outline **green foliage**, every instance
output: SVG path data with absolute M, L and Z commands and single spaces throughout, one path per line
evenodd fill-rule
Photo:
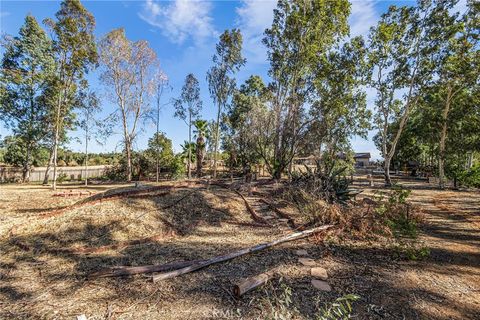
M 53 76 L 54 62 L 52 54 L 52 42 L 33 16 L 27 15 L 24 23 L 19 32 L 19 36 L 9 39 L 5 45 L 5 52 L 1 62 L 0 85 L 2 94 L 0 96 L 0 118 L 12 131 L 18 144 L 15 152 L 10 147 L 6 161 L 12 164 L 23 166 L 24 172 L 23 180 L 27 179 L 28 173 L 33 162 L 33 154 L 38 152 L 41 140 L 45 139 L 49 128 L 48 121 L 49 108 L 45 103 L 45 97 L 47 93 L 46 87 L 49 79 Z
M 156 132 L 153 137 L 148 140 L 148 147 L 145 153 L 148 158 L 153 162 L 159 161 L 159 168 L 168 169 L 174 157 L 172 141 L 166 137 L 165 133 L 159 132 L 157 136 Z M 153 172 L 155 171 L 155 167 L 152 165 L 151 171 Z
M 353 310 L 352 306 L 352 302 L 354 302 L 361 298 L 360 296 L 353 294 L 348 294 L 336 299 L 334 303 L 332 303 L 320 309 L 320 313 L 317 318 L 319 320 L 340 320 L 351 319 Z
M 480 163 L 479 163 L 467 170 L 465 170 L 460 174 L 459 179 L 460 184 L 464 186 L 480 188 Z
M 60 183 L 62 183 L 69 180 L 69 178 L 66 173 L 63 173 L 63 172 L 58 175 L 57 180 Z M 59 161 L 59 166 L 63 166 L 62 165 L 61 163 L 64 161 L 62 160 Z
M 228 163 L 231 168 L 236 168 L 240 167 L 246 175 L 251 169 L 251 167 L 260 162 L 261 158 L 257 149 L 258 135 L 254 134 L 260 129 L 261 125 L 258 121 L 260 113 L 264 112 L 268 94 L 267 89 L 260 76 L 250 76 L 241 87 L 234 94 L 231 105 L 225 118 L 225 124 L 223 142 L 223 148 L 228 151 L 229 155 Z
M 177 156 L 174 157 L 170 167 L 170 173 L 172 178 L 175 179 L 179 179 L 184 177 L 185 175 L 185 167 L 184 163 L 183 158 L 177 155 Z
M 265 294 L 265 298 L 262 299 L 261 303 L 265 306 L 264 311 L 264 320 L 292 320 L 297 318 L 299 314 L 298 309 L 293 305 L 292 294 L 292 289 L 280 279 L 277 283 L 279 284 L 279 288 L 276 288 L 270 283 L 268 288 L 264 290 Z
M 209 87 L 210 96 L 217 107 L 217 114 L 214 131 L 210 136 L 213 141 L 214 161 L 215 161 L 214 170 L 214 175 L 216 175 L 216 169 L 217 152 L 219 147 L 220 135 L 220 123 L 223 110 L 226 106 L 229 99 L 234 93 L 236 85 L 234 74 L 244 65 L 246 61 L 242 56 L 241 50 L 242 50 L 243 39 L 239 29 L 234 29 L 230 30 L 226 30 L 221 34 L 219 42 L 216 46 L 216 52 L 213 58 L 213 65 L 209 70 L 206 77 Z
M 192 125 L 192 121 L 197 118 L 201 110 L 202 106 L 202 102 L 200 96 L 200 89 L 198 81 L 193 74 L 188 74 L 185 79 L 180 98 L 174 101 L 175 112 L 174 116 L 186 122 L 189 127 Z
M 314 85 L 314 77 L 319 65 L 324 64 L 325 55 L 340 39 L 348 34 L 348 16 L 350 12 L 350 3 L 346 0 L 329 0 L 295 1 L 280 0 L 277 4 L 272 25 L 266 30 L 263 42 L 266 47 L 270 64 L 269 74 L 272 81 L 269 86 L 271 107 L 268 114 L 263 115 L 264 123 L 263 130 L 258 132 L 260 146 L 257 150 L 264 160 L 275 179 L 279 179 L 288 167 L 307 132 L 308 125 L 310 121 L 306 116 L 311 100 L 318 98 L 311 92 Z
M 393 247 L 396 257 L 409 260 L 414 261 L 422 260 L 430 256 L 430 248 L 423 246 L 419 246 L 416 242 L 408 241 L 403 241 Z
M 411 195 L 411 190 L 398 186 L 394 186 L 391 192 L 386 195 L 377 193 L 376 201 L 380 204 L 374 209 L 381 219 L 383 219 L 392 232 L 397 237 L 401 237 L 416 238 L 418 234 L 418 223 L 420 219 L 419 216 L 414 214 L 408 201 L 408 197 Z
M 349 168 L 346 166 L 339 166 L 336 168 L 332 168 L 332 170 L 327 172 L 315 171 L 306 166 L 304 172 L 292 172 L 292 189 L 300 191 L 305 195 L 309 195 L 308 199 L 303 199 L 306 203 L 320 199 L 332 203 L 338 202 L 339 203 L 345 204 L 360 192 L 357 190 L 350 188 L 351 181 L 345 177 L 345 171 Z

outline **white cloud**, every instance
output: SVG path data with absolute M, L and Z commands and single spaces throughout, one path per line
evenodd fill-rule
M 350 31 L 351 37 L 360 36 L 358 35 L 366 36 L 370 28 L 371 27 L 376 24 L 379 19 L 380 15 L 375 8 L 376 1 L 372 0 L 352 0 L 351 3 L 351 14 L 349 18 L 350 27 Z
M 262 43 L 263 33 L 265 29 L 271 26 L 273 19 L 273 10 L 276 8 L 277 0 L 243 0 L 241 6 L 236 8 L 238 19 L 237 24 L 241 31 L 244 38 L 244 50 L 247 61 L 255 63 L 266 63 L 266 49 Z
M 0 18 L 6 17 L 10 15 L 10 12 L 5 11 L 1 11 L 0 14 Z
M 161 32 L 170 39 L 173 43 L 182 44 L 189 36 L 196 43 L 202 43 L 204 39 L 214 36 L 217 34 L 212 24 L 211 11 L 212 7 L 210 2 L 202 1 L 176 0 L 169 4 L 160 4 L 152 0 L 147 0 L 144 5 L 141 13 L 139 13 L 139 17 L 151 25 L 161 29 Z

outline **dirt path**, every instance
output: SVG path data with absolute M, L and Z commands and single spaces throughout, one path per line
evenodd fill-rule
M 431 292 L 429 301 L 421 301 L 420 307 L 429 311 L 430 314 L 443 315 L 445 319 L 451 318 L 466 319 L 480 319 L 480 201 L 479 194 L 471 192 L 437 191 L 416 192 L 419 197 L 431 196 L 431 201 L 426 202 L 425 210 L 427 215 L 427 224 L 422 239 L 430 249 L 430 256 L 425 263 L 412 274 L 412 281 L 417 275 L 419 282 L 419 287 Z
M 410 200 L 424 211 L 426 220 L 419 238 L 420 244 L 429 250 L 429 256 L 419 261 L 407 261 L 387 260 L 381 249 L 359 250 L 362 256 L 355 256 L 347 263 L 352 264 L 363 264 L 365 268 L 361 280 L 353 283 L 369 288 L 357 293 L 363 296 L 369 296 L 361 307 L 367 319 L 480 319 L 480 196 L 479 192 L 443 191 L 423 187 L 413 190 Z M 365 260 L 368 251 L 370 251 L 370 259 Z

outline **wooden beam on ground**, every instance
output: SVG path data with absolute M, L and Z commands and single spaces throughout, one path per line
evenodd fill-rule
M 304 238 L 317 233 L 322 232 L 333 227 L 333 225 L 326 225 L 299 232 L 293 233 L 273 241 L 246 248 L 233 252 L 207 259 L 179 269 L 168 272 L 161 273 L 153 276 L 152 279 L 154 282 L 175 277 L 201 269 L 210 265 L 230 260 L 243 255 L 260 251 L 261 250 L 272 247 L 279 244 Z
M 146 266 L 137 266 L 133 267 L 129 266 L 122 266 L 101 270 L 97 272 L 90 274 L 88 278 L 105 277 L 109 277 L 128 276 L 137 274 L 158 272 L 162 272 L 186 267 L 204 260 L 193 260 L 191 261 L 176 261 L 163 264 L 152 265 Z

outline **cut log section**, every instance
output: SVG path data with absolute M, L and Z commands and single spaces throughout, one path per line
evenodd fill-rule
M 233 292 L 236 297 L 240 297 L 244 294 L 266 283 L 271 277 L 274 273 L 275 272 L 266 272 L 268 273 L 263 273 L 246 279 L 240 282 L 233 287 Z
M 230 260 L 243 255 L 256 252 L 279 244 L 304 238 L 309 236 L 326 230 L 333 227 L 333 225 L 326 225 L 300 232 L 293 233 L 276 240 L 267 243 L 263 243 L 255 246 L 246 248 L 223 255 L 218 256 L 195 263 L 189 266 L 168 272 L 158 274 L 153 276 L 152 279 L 154 282 L 175 277 L 201 269 L 210 265 Z

